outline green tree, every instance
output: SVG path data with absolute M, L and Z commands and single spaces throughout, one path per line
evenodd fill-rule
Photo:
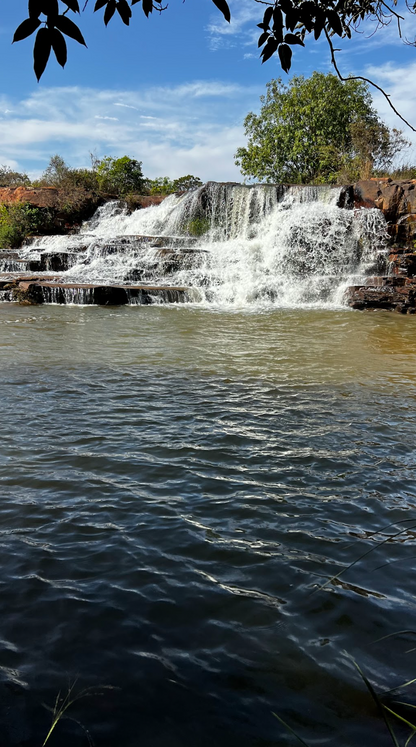
M 26 186 L 30 186 L 31 183 L 29 177 L 25 173 L 15 172 L 9 167 L 5 165 L 0 165 L 0 187 L 9 187 Z
M 147 190 L 149 194 L 154 195 L 167 195 L 171 194 L 175 192 L 174 183 L 169 177 L 165 176 L 166 177 L 158 177 L 151 180 L 147 180 L 146 185 Z
M 175 192 L 184 192 L 191 191 L 200 187 L 204 184 L 203 183 L 200 178 L 192 175 L 186 175 L 174 180 L 173 185 Z
M 52 186 L 58 188 L 63 187 L 67 183 L 70 172 L 70 168 L 62 157 L 56 154 L 51 157 L 49 163 L 42 176 L 41 183 L 45 183 L 48 186 Z
M 168 195 L 177 192 L 185 192 L 193 190 L 203 185 L 203 183 L 200 178 L 192 175 L 186 175 L 173 180 L 168 177 L 158 177 L 152 180 L 147 180 L 146 186 L 149 194 L 157 194 Z
M 361 81 L 349 80 L 342 82 L 334 75 L 315 72 L 310 78 L 295 77 L 285 86 L 280 79 L 269 81 L 266 95 L 261 98 L 261 114 L 249 113 L 245 120 L 245 131 L 248 138 L 248 146 L 237 149 L 235 160 L 243 175 L 267 182 L 312 183 L 339 181 L 340 170 L 354 167 L 358 172 L 365 167 L 367 171 L 390 163 L 392 159 L 405 142 L 399 131 L 391 131 L 379 118 L 373 107 L 368 85 Z
M 143 163 L 125 156 L 117 159 L 110 157 L 106 157 L 99 161 L 97 167 L 96 171 L 99 189 L 106 192 L 115 194 L 118 196 L 124 196 L 130 193 L 142 193 L 145 186 L 146 181 L 143 176 L 142 169 L 142 164 Z

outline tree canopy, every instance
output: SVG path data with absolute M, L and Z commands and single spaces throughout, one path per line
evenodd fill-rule
M 293 47 L 305 45 L 306 40 L 312 36 L 316 41 L 324 35 L 329 46 L 332 62 L 338 75 L 342 79 L 336 59 L 333 37 L 351 38 L 353 32 L 358 31 L 362 22 L 367 19 L 376 23 L 376 30 L 394 21 L 397 25 L 398 36 L 402 38 L 401 23 L 404 19 L 397 10 L 397 0 L 343 0 L 251 0 L 259 6 L 259 23 L 260 33 L 258 41 L 262 63 L 277 53 L 282 69 L 286 72 L 290 71 Z M 28 0 L 28 16 L 15 31 L 13 42 L 20 41 L 36 33 L 34 45 L 34 70 L 39 81 L 45 69 L 52 50 L 60 66 L 64 67 L 67 60 L 66 36 L 86 46 L 80 27 L 68 15 L 80 14 L 79 0 Z M 162 0 L 129 0 L 100 0 L 95 1 L 94 12 L 103 11 L 103 21 L 107 26 L 117 12 L 124 24 L 129 25 L 135 6 L 141 4 L 141 9 L 147 17 L 155 11 L 160 13 L 168 9 Z M 211 0 L 227 21 L 231 21 L 231 13 L 226 0 Z M 416 6 L 411 1 L 406 3 L 406 12 L 416 13 Z M 85 0 L 83 11 L 91 4 L 89 0 Z M 388 99 L 388 95 L 377 86 Z
M 172 194 L 176 192 L 187 192 L 198 188 L 203 185 L 203 183 L 200 178 L 189 174 L 173 180 L 168 177 L 159 177 L 155 179 L 147 181 L 147 186 L 149 193 L 153 195 L 158 194 L 165 195 Z
M 262 107 L 259 114 L 249 113 L 245 120 L 245 131 L 248 138 L 247 147 L 238 148 L 235 157 L 243 175 L 268 182 L 310 183 L 348 181 L 370 176 L 373 170 L 387 168 L 398 151 L 407 144 L 400 131 L 390 129 L 381 121 L 372 105 L 372 100 L 366 83 L 351 79 L 343 83 L 335 75 L 315 72 L 310 78 L 295 77 L 285 86 L 280 78 L 267 83 L 267 94 L 261 98 Z

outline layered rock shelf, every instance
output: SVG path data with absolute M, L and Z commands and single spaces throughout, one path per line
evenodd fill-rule
M 364 180 L 357 183 L 352 187 L 351 196 L 355 208 L 377 208 L 383 212 L 390 241 L 390 250 L 386 261 L 385 274 L 374 278 L 370 278 L 362 285 L 351 286 L 347 292 L 347 304 L 353 308 L 360 310 L 376 310 L 380 309 L 411 314 L 416 314 L 416 180 L 398 181 L 386 178 Z
M 361 285 L 351 286 L 348 290 L 347 302 L 353 309 L 362 310 L 370 309 L 395 311 L 404 314 L 416 314 L 416 278 L 410 278 L 386 276 L 381 277 L 369 278 L 365 284 Z
M 327 301 L 350 278 L 345 300 L 354 310 L 381 309 L 413 314 L 416 306 L 416 180 L 395 182 L 390 179 L 371 179 L 340 188 L 335 194 L 330 187 L 291 187 L 287 185 L 245 185 L 209 183 L 195 192 L 137 213 L 117 202 L 106 202 L 77 234 L 31 237 L 18 251 L 0 251 L 0 300 L 32 304 L 38 303 L 120 305 L 128 304 L 179 303 L 200 298 L 211 302 L 222 295 L 216 291 L 223 288 L 226 303 L 247 284 L 241 297 L 273 299 L 284 304 L 292 295 L 292 285 L 298 284 L 306 300 Z M 57 190 L 16 190 L 0 195 L 0 200 L 29 201 L 33 204 L 53 204 Z M 212 250 L 192 234 L 209 230 Z M 258 258 L 249 242 L 254 236 L 259 245 Z M 383 213 L 389 240 L 387 249 Z M 378 277 L 363 278 L 378 272 Z
M 24 305 L 36 305 L 44 303 L 68 304 L 69 303 L 91 305 L 148 305 L 156 303 L 183 303 L 190 299 L 186 288 L 163 286 L 139 285 L 112 285 L 77 283 L 62 283 L 59 278 L 51 277 L 34 278 L 21 276 L 14 278 L 6 277 L 0 278 L 0 300 L 7 301 L 16 301 Z

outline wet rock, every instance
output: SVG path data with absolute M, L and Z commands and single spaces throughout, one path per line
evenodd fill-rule
M 115 306 L 130 304 L 139 305 L 147 305 L 160 302 L 175 303 L 184 303 L 187 299 L 187 292 L 185 288 L 164 286 L 136 285 L 127 285 L 77 284 L 53 282 L 46 282 L 37 279 L 24 281 L 17 279 L 10 281 L 0 280 L 0 292 L 10 292 L 13 300 L 25 305 L 32 305 L 45 303 L 68 304 L 77 304 Z
M 381 309 L 403 313 L 415 313 L 410 310 L 416 309 L 416 280 L 402 277 L 389 277 L 380 278 L 369 278 L 365 285 L 361 285 L 351 286 L 347 292 L 347 304 L 354 309 L 361 310 L 368 310 Z
M 41 287 L 35 283 L 31 282 L 19 282 L 16 286 L 12 288 L 12 296 L 14 301 L 16 301 L 22 305 L 37 305 L 43 303 L 43 295 Z
M 376 179 L 362 180 L 353 185 L 354 203 L 356 207 L 378 208 L 382 211 L 388 224 L 388 231 L 393 241 L 410 245 L 416 238 L 416 180 L 395 181 L 389 178 L 384 179 Z
M 389 272 L 394 275 L 412 278 L 416 276 L 416 251 L 410 251 L 405 248 L 393 248 L 388 257 L 389 267 Z
M 337 203 L 337 207 L 341 208 L 350 209 L 354 207 L 354 188 L 351 184 L 350 186 L 343 186 L 341 189 L 340 195 Z

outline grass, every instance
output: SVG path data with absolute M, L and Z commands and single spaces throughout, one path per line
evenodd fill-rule
M 392 693 L 401 691 L 416 683 L 416 677 L 388 691 L 379 694 L 362 669 L 353 657 L 349 657 L 370 694 L 385 725 L 394 747 L 402 747 L 398 736 L 396 732 L 398 724 L 407 728 L 408 733 L 402 746 L 408 747 L 416 732 L 416 705 L 400 700 L 391 700 Z M 376 543 L 368 550 L 357 557 L 349 564 L 336 574 L 329 578 L 315 589 L 312 593 L 323 590 L 329 585 L 336 582 L 339 578 L 364 558 L 386 543 L 406 532 L 416 528 L 415 518 L 410 518 L 386 526 L 368 536 L 373 537 L 401 524 L 407 525 Z M 309 747 L 308 743 L 287 724 L 277 713 L 272 713 L 284 727 L 301 744 L 305 747 Z M 377 643 L 395 637 L 406 634 L 416 635 L 416 631 L 407 629 L 394 632 L 372 642 Z M 402 708 L 406 714 L 408 709 L 414 712 L 410 715 L 403 715 Z M 385 563 L 372 570 L 377 570 L 391 563 Z M 405 653 L 410 653 L 416 650 L 412 648 Z M 361 541 L 352 545 L 353 547 Z
M 42 744 L 42 747 L 46 746 L 61 720 L 68 719 L 76 723 L 82 730 L 87 738 L 90 747 L 94 747 L 94 743 L 89 731 L 82 723 L 72 716 L 68 715 L 69 710 L 77 702 L 88 697 L 103 695 L 103 690 L 113 690 L 118 688 L 111 686 L 102 686 L 98 688 L 92 687 L 83 689 L 75 693 L 76 681 L 67 688 L 69 689 L 63 697 L 60 691 L 56 697 L 54 705 L 52 708 L 43 703 L 44 707 L 52 713 L 52 721 L 48 732 Z

